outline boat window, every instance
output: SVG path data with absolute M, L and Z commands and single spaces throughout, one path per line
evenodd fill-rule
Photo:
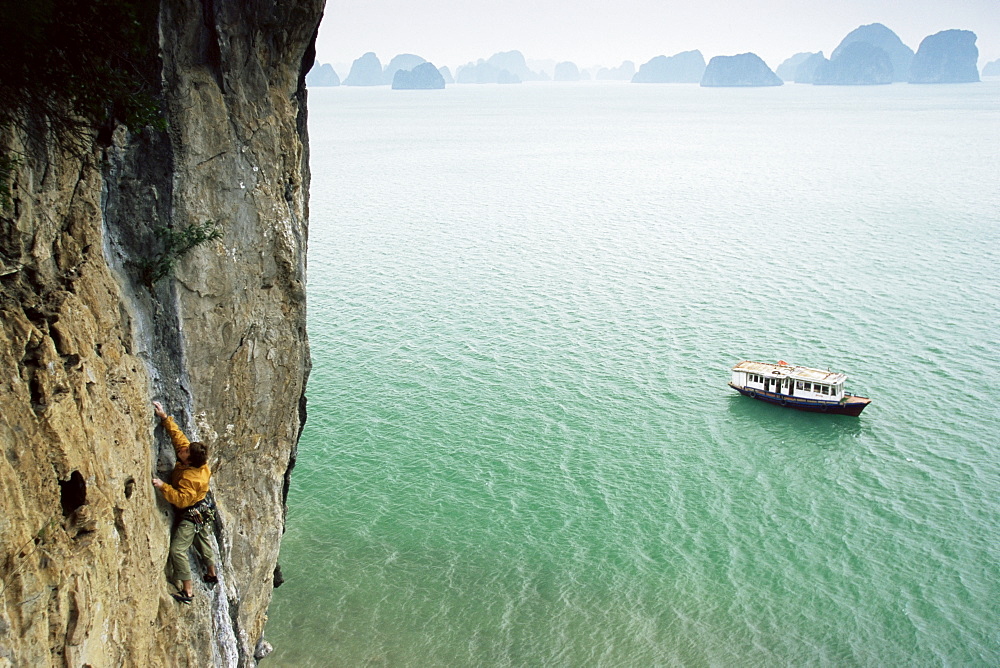
M 796 389 L 804 389 L 804 385 L 803 381 L 796 381 Z
M 822 394 L 827 395 L 830 393 L 829 390 L 830 388 L 827 386 L 822 386 L 821 389 Z

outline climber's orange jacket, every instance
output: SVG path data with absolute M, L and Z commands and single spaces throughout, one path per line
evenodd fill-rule
M 183 509 L 191 506 L 204 499 L 208 491 L 211 473 L 208 463 L 200 467 L 191 467 L 184 464 L 178 459 L 171 476 L 170 484 L 164 483 L 161 489 L 164 498 L 175 507 Z M 188 447 L 190 442 L 170 415 L 161 420 L 163 426 L 169 435 L 176 450 Z

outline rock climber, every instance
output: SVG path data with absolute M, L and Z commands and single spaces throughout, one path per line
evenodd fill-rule
M 152 483 L 162 494 L 164 498 L 176 508 L 179 519 L 173 532 L 169 553 L 169 562 L 174 578 L 182 582 L 181 590 L 171 596 L 179 602 L 190 604 L 193 598 L 192 580 L 188 551 L 193 543 L 207 570 L 203 580 L 213 586 L 217 581 L 216 568 L 209 539 L 214 519 L 214 509 L 206 498 L 209 488 L 211 472 L 207 462 L 207 448 L 202 442 L 190 442 L 171 416 L 167 415 L 159 402 L 153 402 L 154 412 L 169 435 L 175 448 L 177 461 L 169 484 L 154 476 Z

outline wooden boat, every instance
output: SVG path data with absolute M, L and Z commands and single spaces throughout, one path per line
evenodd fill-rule
M 798 410 L 858 416 L 872 400 L 868 398 L 847 394 L 844 389 L 846 374 L 792 365 L 780 360 L 777 364 L 749 361 L 742 361 L 732 367 L 732 377 L 729 385 L 743 395 Z

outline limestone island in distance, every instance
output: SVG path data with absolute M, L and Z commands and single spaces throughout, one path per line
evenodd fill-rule
M 857 27 L 845 36 L 827 59 L 822 51 L 797 53 L 784 61 L 773 71 L 756 53 L 715 56 L 707 63 L 699 50 L 681 52 L 672 56 L 658 55 L 638 68 L 630 61 L 624 61 L 619 67 L 582 69 L 572 62 L 533 61 L 531 67 L 519 50 L 504 52 L 458 67 L 454 79 L 447 67 L 439 68 L 414 54 L 400 54 L 384 67 L 373 52 L 368 52 L 353 62 L 347 77 L 342 82 L 330 64 L 315 63 L 305 79 L 309 87 L 391 85 L 392 89 L 409 90 L 441 89 L 453 83 L 500 84 L 518 84 L 525 81 L 546 81 L 573 82 L 593 79 L 630 81 L 634 83 L 697 83 L 704 87 L 756 87 L 779 86 L 786 82 L 820 85 L 881 85 L 902 82 L 919 84 L 979 82 L 977 36 L 973 31 L 952 29 L 924 37 L 915 53 L 890 29 L 878 22 Z M 1000 61 L 985 65 L 984 76 L 1000 68 Z

